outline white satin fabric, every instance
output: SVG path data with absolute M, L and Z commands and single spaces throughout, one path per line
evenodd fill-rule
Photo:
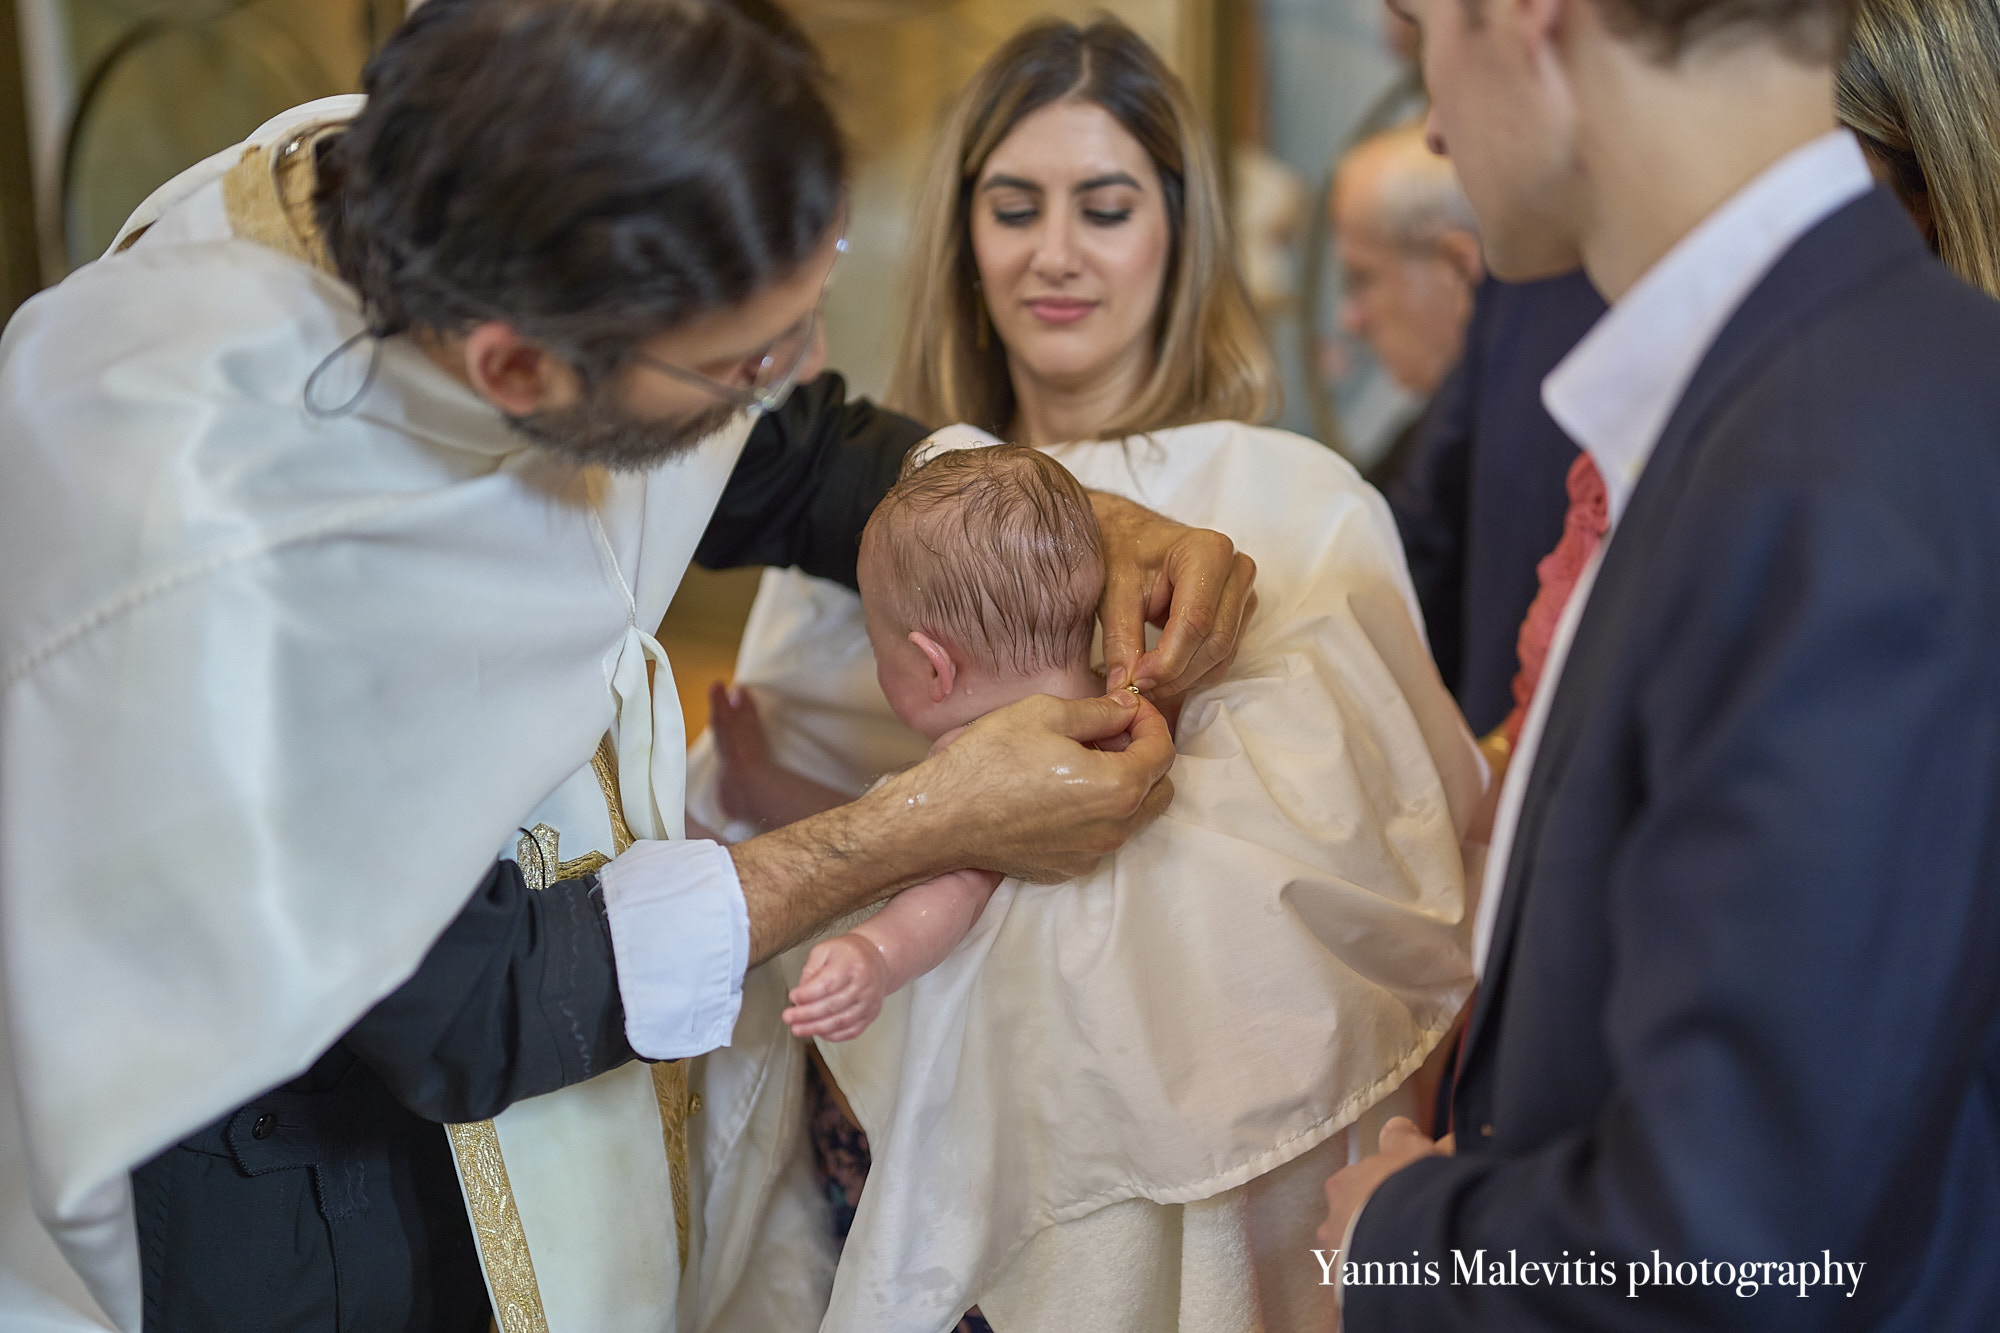
M 743 417 L 681 461 L 641 477 L 575 468 L 529 450 L 493 409 L 400 337 L 381 343 L 373 379 L 346 415 L 317 420 L 301 407 L 306 377 L 363 325 L 353 292 L 335 279 L 229 231 L 217 180 L 237 156 L 225 153 L 176 179 L 141 210 L 155 231 L 22 307 L 0 345 L 0 750 L 0 1032 L 0 1302 L 13 1328 L 139 1328 L 139 1283 L 127 1172 L 170 1143 L 303 1068 L 414 968 L 515 828 L 614 732 L 633 830 L 644 838 L 679 834 L 684 733 L 672 677 L 649 630 L 662 617 L 749 430 Z M 270 145 L 305 123 L 351 115 L 357 99 L 335 99 L 289 112 L 250 140 Z M 328 379 L 359 387 L 366 341 Z
M 1229 679 L 1190 698 L 1179 725 L 1174 802 L 1164 817 L 1090 874 L 1056 887 L 1006 881 L 949 959 L 896 995 L 862 1038 L 820 1048 L 869 1134 L 875 1160 L 822 1323 L 827 1333 L 939 1333 L 977 1300 L 1009 1331 L 1301 1328 L 1313 1317 L 1311 1231 L 1324 1207 L 1317 1181 L 1347 1158 L 1341 1134 L 1403 1084 L 1445 1033 L 1469 991 L 1468 923 L 1460 835 L 1485 779 L 1474 745 L 1428 657 L 1393 523 L 1382 500 L 1333 454 L 1295 435 L 1211 422 L 1118 442 L 1050 448 L 1087 487 L 1122 494 L 1180 521 L 1222 530 L 1257 560 L 1260 606 Z M 849 791 L 925 749 L 891 714 L 875 682 L 857 597 L 794 572 L 767 572 L 738 662 L 738 679 L 754 689 L 779 761 Z M 747 1003 L 732 1047 L 709 1057 L 710 1070 L 783 1065 L 784 1031 Z M 691 809 L 713 820 L 713 750 L 705 737 L 690 760 Z M 776 962 L 795 979 L 801 952 Z

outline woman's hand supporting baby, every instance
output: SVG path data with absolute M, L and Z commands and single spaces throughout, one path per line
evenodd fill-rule
M 764 832 L 844 804 L 850 797 L 778 764 L 770 753 L 763 724 L 754 699 L 748 690 L 718 681 L 710 685 L 709 703 L 718 764 L 718 802 L 731 819 L 744 821 Z

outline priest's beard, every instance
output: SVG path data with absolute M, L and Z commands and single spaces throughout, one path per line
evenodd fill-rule
M 621 472 L 644 472 L 691 451 L 695 446 L 728 423 L 740 409 L 723 402 L 691 418 L 659 422 L 634 418 L 616 403 L 614 386 L 608 379 L 588 386 L 569 407 L 509 417 L 514 427 L 537 446 L 560 457 Z

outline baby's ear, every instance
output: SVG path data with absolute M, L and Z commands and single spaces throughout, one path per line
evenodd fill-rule
M 911 631 L 908 636 L 909 641 L 924 655 L 931 669 L 930 696 L 933 703 L 940 703 L 950 696 L 955 686 L 957 668 L 948 651 L 938 642 L 920 631 Z

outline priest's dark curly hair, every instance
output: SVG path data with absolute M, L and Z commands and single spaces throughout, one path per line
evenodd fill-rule
M 316 218 L 339 273 L 359 291 L 372 329 L 380 337 L 410 330 L 457 331 L 488 319 L 503 320 L 573 361 L 587 379 L 609 374 L 641 340 L 702 313 L 738 303 L 805 262 L 838 219 L 844 190 L 845 150 L 823 92 L 824 70 L 810 43 L 768 0 L 427 0 L 392 37 L 364 72 L 367 106 L 349 126 L 319 143 Z

